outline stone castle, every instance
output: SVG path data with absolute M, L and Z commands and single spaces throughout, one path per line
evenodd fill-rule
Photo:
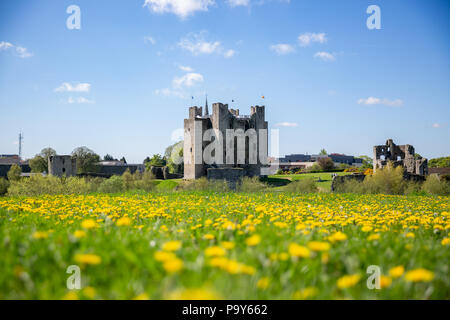
M 403 166 L 407 174 L 423 176 L 428 174 L 428 163 L 427 159 L 415 154 L 415 150 L 413 146 L 408 144 L 404 145 L 396 145 L 392 139 L 388 139 L 385 145 L 373 146 L 373 169 L 375 172 L 377 168 L 382 168 L 387 165 L 388 162 L 393 162 L 393 166 Z
M 205 176 L 212 179 L 236 180 L 244 176 L 260 176 L 262 167 L 267 164 L 267 158 L 268 152 L 267 147 L 268 139 L 267 135 L 268 123 L 265 119 L 265 106 L 252 106 L 250 115 L 240 115 L 239 110 L 229 109 L 227 104 L 217 103 L 212 104 L 212 114 L 209 114 L 207 99 L 203 115 L 203 108 L 195 106 L 189 108 L 189 118 L 184 120 L 184 179 L 195 179 Z M 214 158 L 223 159 L 223 163 L 218 162 L 208 163 L 203 157 L 204 153 L 212 146 L 214 141 L 220 148 L 213 151 Z M 237 137 L 229 137 L 231 129 L 237 132 L 245 133 L 245 148 L 241 148 Z M 207 131 L 215 133 L 213 137 L 207 137 Z M 256 133 L 256 139 L 251 138 L 249 133 Z M 254 155 L 259 155 L 255 161 Z

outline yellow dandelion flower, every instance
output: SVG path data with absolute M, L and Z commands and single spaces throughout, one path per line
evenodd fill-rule
M 155 260 L 162 262 L 176 258 L 175 254 L 173 252 L 157 251 L 154 255 Z
M 127 226 L 131 224 L 132 220 L 128 217 L 123 217 L 121 218 L 116 221 L 116 225 L 119 226 Z
M 415 238 L 415 234 L 411 232 L 410 232 L 406 234 L 405 237 L 410 238 Z
M 397 278 L 402 276 L 405 270 L 403 266 L 398 266 L 391 268 L 389 271 L 390 276 L 394 278 Z
M 89 287 L 85 287 L 82 291 L 83 295 L 88 298 L 90 299 L 94 299 L 96 294 L 96 290 L 92 287 L 88 286 Z
M 73 235 L 75 235 L 73 236 L 79 239 L 82 238 L 86 236 L 86 232 L 82 230 L 76 230 Z
M 407 272 L 405 275 L 405 279 L 408 281 L 415 282 L 428 282 L 433 280 L 434 278 L 434 273 L 428 270 L 422 268 L 418 268 Z
M 295 243 L 291 243 L 289 246 L 288 251 L 291 256 L 296 257 L 306 258 L 310 256 L 310 250 L 307 248 L 303 246 L 299 245 Z
M 182 260 L 178 258 L 174 258 L 174 259 L 167 260 L 163 263 L 163 267 L 167 272 L 171 273 L 175 273 L 179 271 L 183 268 L 183 262 Z
M 78 294 L 77 293 L 73 291 L 70 291 L 62 297 L 62 300 L 79 300 Z
M 96 221 L 92 219 L 85 219 L 87 220 L 83 220 L 81 225 L 82 225 L 83 228 L 88 229 L 96 228 L 98 225 Z
M 245 240 L 245 241 L 247 245 L 248 246 L 255 246 L 259 244 L 261 240 L 261 237 L 258 235 L 254 235 L 250 237 Z
M 264 277 L 260 279 L 259 279 L 257 283 L 257 288 L 261 289 L 265 289 L 269 286 L 270 282 L 270 279 L 268 277 Z
M 223 299 L 216 292 L 208 288 L 190 288 L 192 289 L 177 290 L 169 294 L 167 298 L 170 300 L 218 300 Z
M 232 249 L 235 247 L 235 243 L 233 242 L 228 241 L 225 241 L 221 242 L 221 245 L 223 248 L 231 250 Z
M 162 249 L 165 251 L 176 251 L 180 249 L 181 247 L 181 241 L 171 241 L 164 243 Z
M 33 233 L 32 237 L 36 239 L 44 239 L 48 238 L 49 234 L 48 232 L 41 231 L 37 231 Z
M 338 288 L 343 289 L 349 288 L 355 286 L 359 281 L 361 277 L 359 274 L 356 274 L 352 275 L 347 275 L 343 276 L 338 279 L 337 284 Z
M 392 282 L 392 278 L 388 276 L 381 275 L 380 278 L 380 286 L 381 288 L 385 288 L 390 286 Z
M 211 234 L 205 234 L 203 237 L 203 239 L 208 240 L 214 240 L 215 238 L 215 236 Z
M 319 290 L 317 288 L 313 287 L 307 287 L 307 288 L 294 292 L 293 297 L 293 299 L 298 300 L 304 300 L 309 299 L 315 296 L 319 293 Z
M 142 293 L 133 298 L 133 300 L 150 300 L 149 296 L 146 293 Z
M 217 246 L 213 246 L 206 249 L 205 250 L 205 255 L 209 257 L 214 256 L 223 256 L 226 254 L 226 250 L 224 248 Z
M 380 234 L 376 233 L 377 234 L 372 234 L 367 237 L 368 242 L 369 241 L 373 241 L 381 239 L 380 238 Z
M 75 261 L 81 264 L 97 265 L 101 263 L 101 257 L 97 255 L 93 254 L 76 254 L 75 257 Z
M 441 242 L 442 245 L 450 245 L 450 238 L 444 238 Z
M 310 249 L 314 251 L 328 251 L 330 248 L 330 244 L 327 242 L 312 241 L 307 244 Z
M 342 241 L 347 240 L 347 238 L 346 234 L 343 233 L 339 231 L 333 234 L 329 237 L 328 237 L 330 241 Z

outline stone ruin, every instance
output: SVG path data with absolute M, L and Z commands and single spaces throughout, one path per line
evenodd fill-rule
M 404 168 L 404 179 L 421 182 L 425 180 L 425 176 L 428 175 L 428 164 L 427 159 L 415 154 L 415 148 L 411 145 L 396 145 L 392 139 L 388 139 L 385 145 L 373 146 L 373 169 L 374 173 L 378 169 L 385 167 L 390 162 L 392 162 L 394 167 L 401 166 Z M 336 191 L 339 185 L 341 185 L 347 181 L 354 180 L 361 182 L 365 180 L 365 175 L 362 173 L 355 173 L 350 175 L 340 176 L 333 176 L 331 187 L 332 192 Z
M 49 175 L 58 176 L 58 177 L 67 176 L 75 176 L 77 173 L 77 169 L 76 160 L 69 155 L 56 155 L 48 157 L 48 163 Z
M 373 146 L 373 167 L 374 173 L 379 168 L 383 168 L 390 162 L 392 162 L 394 166 L 402 166 L 405 170 L 405 175 L 411 175 L 424 176 L 428 174 L 428 164 L 427 159 L 415 154 L 415 150 L 413 146 L 408 144 L 404 145 L 396 145 L 392 139 L 388 139 L 385 145 Z

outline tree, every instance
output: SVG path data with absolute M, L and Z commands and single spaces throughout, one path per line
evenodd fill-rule
M 327 151 L 326 150 L 322 148 L 320 152 L 319 151 L 319 155 L 328 155 Z
M 166 148 L 164 158 L 167 159 L 167 166 L 168 166 L 171 173 L 175 173 L 182 174 L 184 171 L 184 164 L 183 151 L 184 141 L 180 141 Z
M 126 157 L 123 157 L 119 160 L 125 164 L 127 164 L 127 162 L 125 158 Z
M 97 164 L 100 160 L 100 156 L 90 149 L 84 146 L 83 147 L 79 147 L 73 150 L 72 157 L 76 159 L 77 171 L 79 174 L 84 173 L 96 172 L 98 168 Z
M 166 165 L 166 160 L 159 154 L 155 154 L 150 158 L 148 162 L 145 163 L 147 169 L 148 169 L 152 166 L 154 166 L 161 167 Z
M 331 158 L 325 157 L 327 158 L 319 158 L 317 162 L 318 162 L 318 164 L 323 171 L 328 171 L 334 169 L 334 163 Z
M 29 165 L 33 173 L 39 173 L 48 172 L 48 158 L 57 154 L 55 150 L 49 147 L 42 149 L 40 153 L 38 154 L 33 158 L 29 160 Z
M 442 157 L 438 158 L 430 159 L 428 162 L 428 166 L 431 168 L 441 168 L 450 167 L 450 157 Z
M 357 158 L 362 159 L 362 166 L 359 168 L 363 169 L 366 169 L 373 168 L 373 159 L 368 156 L 364 155 L 362 155 Z
M 117 161 L 117 159 L 115 159 L 112 155 L 108 154 L 106 154 L 103 158 L 104 161 Z
M 35 156 L 35 157 L 29 160 L 29 165 L 33 173 L 39 173 L 48 172 L 48 160 L 44 159 L 42 156 L 38 155 Z
M 39 155 L 45 159 L 47 162 L 49 157 L 54 156 L 57 154 L 55 150 L 50 147 L 49 147 L 42 149 Z
M 20 166 L 16 164 L 13 164 L 10 168 L 10 169 L 7 174 L 8 180 L 11 181 L 17 181 L 20 179 L 22 171 Z

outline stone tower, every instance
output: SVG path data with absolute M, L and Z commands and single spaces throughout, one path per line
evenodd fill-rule
M 250 115 L 240 115 L 239 110 L 229 109 L 227 104 L 217 103 L 212 104 L 212 114 L 207 114 L 208 107 L 206 102 L 204 115 L 202 107 L 196 106 L 189 108 L 189 118 L 184 120 L 184 179 L 195 179 L 205 176 L 217 176 L 217 172 L 213 173 L 214 170 L 220 170 L 221 174 L 236 176 L 236 172 L 231 173 L 231 169 L 239 169 L 240 174 L 246 176 L 261 176 L 261 167 L 267 165 L 268 145 L 268 137 L 267 133 L 268 123 L 265 119 L 265 106 L 252 106 Z M 211 153 L 214 159 L 212 163 L 203 157 L 210 149 L 214 149 Z M 220 145 L 220 148 L 211 148 L 214 146 Z M 214 132 L 212 138 L 210 132 Z
M 75 176 L 77 173 L 76 159 L 74 159 L 69 155 L 58 155 L 54 156 L 50 156 L 48 160 L 49 175 L 58 176 L 58 177 L 67 176 Z

